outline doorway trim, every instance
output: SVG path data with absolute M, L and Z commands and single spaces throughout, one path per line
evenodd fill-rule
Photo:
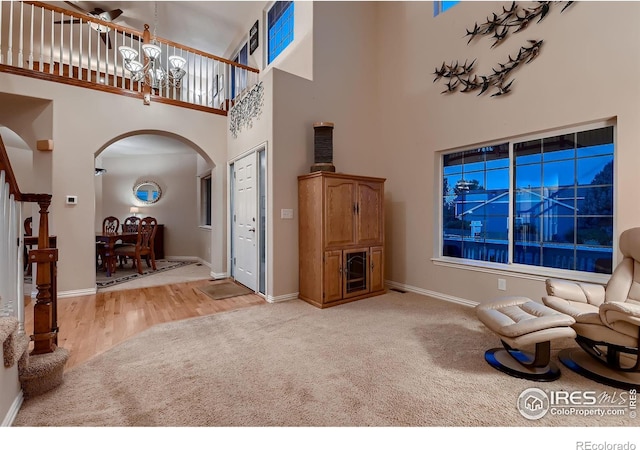
M 268 165 L 268 145 L 266 141 L 242 153 L 227 162 L 227 263 L 229 277 L 235 279 L 235 269 L 233 263 L 233 259 L 235 255 L 233 218 L 235 189 L 233 175 L 234 163 L 252 154 L 256 154 L 256 182 L 256 224 L 256 236 L 257 286 L 256 293 L 267 299 L 270 288 L 268 281 L 269 268 L 267 263 L 269 259 L 268 250 L 268 228 L 269 206 L 268 194 L 269 190 Z

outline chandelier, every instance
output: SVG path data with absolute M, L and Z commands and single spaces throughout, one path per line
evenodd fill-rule
M 144 64 L 137 60 L 139 53 L 135 48 L 127 46 L 119 46 L 118 49 L 122 56 L 124 61 L 124 68 L 130 72 L 132 81 L 137 82 L 142 82 L 156 91 L 168 85 L 172 86 L 179 87 L 182 79 L 186 74 L 184 67 L 186 64 L 186 59 L 177 55 L 168 56 L 170 67 L 168 71 L 164 68 L 160 60 L 162 51 L 156 40 L 157 14 L 157 1 L 155 7 L 154 28 L 151 43 L 145 43 L 141 46 L 144 53 Z M 145 34 L 148 35 L 149 26 L 145 24 Z

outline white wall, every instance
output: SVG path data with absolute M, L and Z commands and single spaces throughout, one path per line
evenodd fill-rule
M 38 192 L 51 192 L 53 196 L 50 212 L 50 232 L 58 237 L 59 254 L 58 271 L 58 287 L 61 295 L 77 295 L 95 291 L 94 246 L 96 182 L 94 174 L 95 155 L 118 139 L 141 132 L 164 133 L 182 140 L 217 164 L 214 172 L 226 164 L 226 117 L 155 103 L 145 107 L 141 100 L 24 77 L 0 73 L 0 94 L 7 93 L 12 102 L 4 102 L 0 108 L 0 122 L 22 136 L 28 144 L 38 139 L 54 139 L 54 151 L 34 153 L 34 171 Z M 218 273 L 226 271 L 226 261 L 216 241 L 223 241 L 226 230 L 220 228 L 215 230 L 222 236 L 212 237 L 212 265 Z M 78 205 L 70 206 L 65 204 L 65 195 L 78 195 Z M 221 186 L 217 186 L 216 198 L 219 203 L 226 195 Z M 23 93 L 29 93 L 29 97 L 36 100 L 24 106 Z M 27 122 L 25 111 L 36 117 L 37 121 Z M 40 119 L 45 115 L 49 120 Z
M 437 153 L 449 149 L 615 117 L 617 122 L 615 173 L 615 235 L 627 228 L 640 225 L 640 214 L 633 193 L 640 163 L 640 87 L 636 81 L 640 75 L 640 33 L 637 25 L 640 21 L 640 2 L 576 2 L 562 14 L 556 4 L 544 20 L 509 38 L 496 48 L 490 49 L 492 41 L 485 37 L 467 45 L 464 31 L 482 22 L 493 12 L 509 6 L 511 2 L 463 2 L 433 19 L 431 2 L 381 2 L 378 6 L 378 96 L 381 100 L 377 152 L 387 178 L 387 278 L 396 282 L 458 298 L 481 302 L 506 294 L 527 295 L 537 299 L 545 292 L 540 277 L 521 277 L 504 273 L 488 273 L 437 266 L 430 260 L 436 254 L 438 197 Z M 478 73 L 489 71 L 492 66 L 514 56 L 527 39 L 544 39 L 539 58 L 514 71 L 511 95 L 497 98 L 467 94 L 442 95 L 443 83 L 432 83 L 434 69 L 447 62 L 478 59 Z M 507 292 L 497 290 L 497 277 L 507 278 Z
M 160 154 L 149 156 L 105 156 L 102 160 L 102 167 L 108 170 L 102 177 L 103 189 L 101 209 L 103 218 L 110 215 L 117 216 L 123 224 L 125 218 L 131 215 L 129 211 L 131 206 L 139 206 L 139 217 L 151 216 L 156 218 L 159 224 L 164 224 L 164 242 L 165 258 L 195 257 L 198 253 L 198 243 L 197 235 L 199 211 L 196 176 L 197 168 L 195 151 L 191 154 Z M 157 203 L 146 205 L 136 201 L 133 195 L 134 184 L 147 180 L 157 182 L 162 191 L 162 196 Z
M 244 42 L 248 42 L 249 38 L 248 32 L 256 21 L 259 20 L 259 45 L 252 55 L 248 55 L 248 65 L 261 69 L 261 77 L 273 67 L 308 79 L 313 79 L 313 1 L 294 1 L 294 39 L 272 64 L 267 64 L 267 12 L 274 3 L 270 1 L 263 4 L 256 2 L 254 12 L 244 19 L 244 28 L 248 33 L 236 37 L 225 53 L 225 58 L 232 58 L 240 49 Z

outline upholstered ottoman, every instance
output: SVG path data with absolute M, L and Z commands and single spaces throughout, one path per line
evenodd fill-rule
M 570 326 L 576 322 L 571 316 L 561 313 L 542 304 L 525 297 L 511 296 L 476 306 L 476 311 L 478 319 L 500 338 L 504 348 L 493 348 L 485 352 L 485 360 L 493 367 L 512 376 L 538 381 L 551 381 L 557 379 L 560 375 L 560 371 L 556 364 L 550 361 L 550 343 L 552 339 L 567 338 L 573 338 L 577 335 Z M 535 353 L 526 352 L 519 349 L 535 344 Z

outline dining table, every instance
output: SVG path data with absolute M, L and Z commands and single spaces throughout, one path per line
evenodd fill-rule
M 101 242 L 107 245 L 107 250 L 105 253 L 105 260 L 104 265 L 106 272 L 106 276 L 109 277 L 116 271 L 116 256 L 114 252 L 115 246 L 118 241 L 125 243 L 135 243 L 138 235 L 137 231 L 132 232 L 122 232 L 110 233 L 96 232 L 96 242 Z

